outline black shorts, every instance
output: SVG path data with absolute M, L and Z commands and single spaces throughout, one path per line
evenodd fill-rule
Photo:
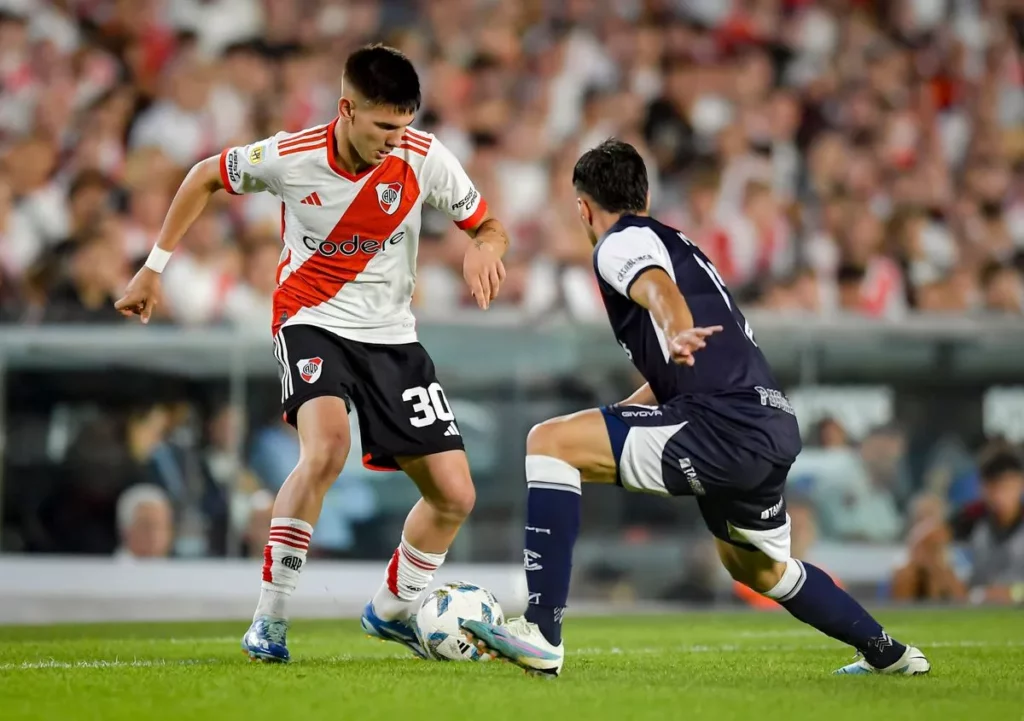
M 706 526 L 717 538 L 746 549 L 758 548 L 777 560 L 787 560 L 789 556 L 789 524 L 784 493 L 789 466 L 776 465 L 757 454 L 724 441 L 721 433 L 716 433 L 715 420 L 706 413 L 678 401 L 658 406 L 610 406 L 602 408 L 617 467 L 617 483 L 629 490 L 672 496 L 695 496 Z
M 282 369 L 282 413 L 288 423 L 296 426 L 298 410 L 305 401 L 322 396 L 343 397 L 349 410 L 355 407 L 360 429 L 364 466 L 374 470 L 400 470 L 395 457 L 424 455 L 465 448 L 452 410 L 436 375 L 432 359 L 419 343 L 389 345 L 364 343 L 343 338 L 315 326 L 294 325 L 283 327 L 274 338 L 275 355 Z

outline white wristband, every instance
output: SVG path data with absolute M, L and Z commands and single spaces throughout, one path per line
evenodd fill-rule
M 162 273 L 172 255 L 172 253 L 163 249 L 155 244 L 145 263 L 145 267 L 150 269 L 157 273 Z

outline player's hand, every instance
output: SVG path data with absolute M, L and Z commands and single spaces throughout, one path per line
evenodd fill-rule
M 144 324 L 148 323 L 153 310 L 157 303 L 160 295 L 160 274 L 146 267 L 142 267 L 129 283 L 122 297 L 114 303 L 114 307 L 123 315 L 127 317 L 138 315 Z
M 506 277 L 506 272 L 498 251 L 488 243 L 472 243 L 467 250 L 464 258 L 463 269 L 464 278 L 480 308 L 486 310 L 491 302 L 497 297 L 500 285 Z
M 678 334 L 669 341 L 670 358 L 676 363 L 689 366 L 693 366 L 695 362 L 693 353 L 707 345 L 705 339 L 717 332 L 723 331 L 723 326 L 716 326 L 691 328 Z

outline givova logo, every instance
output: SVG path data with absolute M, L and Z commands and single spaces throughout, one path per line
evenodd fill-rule
M 638 417 L 642 418 L 663 416 L 662 410 L 655 408 L 649 408 L 651 409 L 631 410 L 625 410 L 620 413 L 624 417 Z

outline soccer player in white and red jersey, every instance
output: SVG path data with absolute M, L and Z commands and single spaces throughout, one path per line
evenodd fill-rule
M 378 45 L 360 49 L 347 59 L 337 117 L 328 124 L 226 150 L 195 165 L 178 190 L 151 255 L 115 306 L 126 315 L 138 315 L 146 323 L 159 297 L 160 274 L 179 241 L 215 191 L 222 188 L 233 194 L 269 191 L 281 199 L 283 247 L 273 305 L 274 352 L 282 371 L 282 413 L 299 431 L 301 459 L 277 496 L 262 571 L 262 590 L 253 621 L 241 644 L 252 659 L 287 662 L 288 601 L 298 579 L 325 494 L 339 475 L 350 450 L 349 409 L 358 409 L 364 464 L 373 469 L 406 471 L 423 495 L 410 513 L 380 589 L 363 610 L 362 625 L 368 633 L 406 645 L 417 655 L 425 655 L 412 629 L 411 615 L 474 503 L 475 493 L 459 430 L 429 355 L 418 342 L 411 306 L 423 202 L 444 211 L 470 237 L 463 263 L 464 276 L 480 308 L 487 309 L 505 276 L 502 260 L 509 238 L 454 156 L 434 136 L 409 127 L 422 99 L 418 77 L 410 61 L 397 50 Z

